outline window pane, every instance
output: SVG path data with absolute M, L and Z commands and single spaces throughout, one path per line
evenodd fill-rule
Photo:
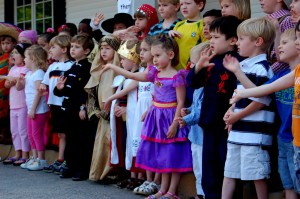
M 25 0 L 25 5 L 31 4 L 31 0 Z
M 21 7 L 17 8 L 17 22 L 21 22 L 24 21 L 24 7 Z
M 43 4 L 41 3 L 37 4 L 36 5 L 36 19 L 40 19 L 43 18 Z
M 17 26 L 23 30 L 24 30 L 24 24 L 22 23 L 18 23 Z
M 36 0 L 36 2 L 43 2 L 43 0 Z
M 22 6 L 23 4 L 23 0 L 17 0 L 17 6 Z
M 36 29 L 39 35 L 40 34 L 44 32 L 44 28 L 43 23 L 44 25 L 43 20 L 37 20 L 36 23 Z
M 32 29 L 31 22 L 25 22 L 25 26 L 24 30 L 28 30 Z
M 52 5 L 51 1 L 47 1 L 49 2 L 45 2 L 44 5 L 44 14 L 45 16 L 43 17 L 52 17 Z
M 25 9 L 25 19 L 26 21 L 31 20 L 31 6 L 26 6 Z
M 50 18 L 44 20 L 45 25 L 45 29 L 52 27 L 52 19 Z

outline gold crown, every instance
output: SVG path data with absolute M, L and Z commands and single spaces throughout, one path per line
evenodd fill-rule
M 119 48 L 117 52 L 122 56 L 134 62 L 134 63 L 138 63 L 140 60 L 139 54 L 136 51 L 137 44 L 136 46 L 136 44 L 130 49 L 127 48 L 127 41 L 123 43 Z

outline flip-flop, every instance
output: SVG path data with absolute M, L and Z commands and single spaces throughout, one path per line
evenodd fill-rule
M 6 165 L 12 164 L 16 161 L 19 160 L 13 157 L 9 157 L 9 158 L 3 161 L 3 164 Z
M 20 159 L 15 161 L 13 164 L 15 166 L 19 166 L 27 161 L 26 160 L 25 158 L 20 158 Z

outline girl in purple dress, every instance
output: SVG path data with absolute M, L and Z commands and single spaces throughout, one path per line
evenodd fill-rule
M 176 71 L 175 67 L 178 63 L 178 59 L 179 51 L 178 46 L 174 39 L 164 35 L 159 35 L 154 40 L 151 46 L 151 53 L 153 57 L 153 62 L 155 66 L 149 66 L 148 72 L 131 73 L 111 64 L 105 66 L 112 69 L 117 73 L 138 81 L 149 81 L 154 83 L 154 89 L 153 104 L 150 108 L 145 119 L 142 131 L 142 141 L 138 149 L 135 166 L 154 172 L 162 173 L 162 181 L 160 190 L 154 195 L 149 196 L 150 199 L 159 198 L 179 198 L 175 195 L 180 179 L 181 173 L 192 171 L 192 159 L 190 147 L 190 143 L 187 138 L 189 127 L 179 128 L 178 122 L 173 119 L 180 116 L 180 110 L 184 107 L 184 103 L 186 90 L 186 84 L 185 79 L 187 72 L 184 70 Z

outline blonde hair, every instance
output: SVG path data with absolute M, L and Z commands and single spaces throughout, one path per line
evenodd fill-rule
M 204 42 L 203 42 L 193 47 L 190 51 L 190 57 L 193 55 L 197 57 L 197 61 L 198 60 L 200 59 L 200 55 L 202 51 L 209 47 L 210 47 L 210 42 L 208 41 Z
M 68 57 L 72 57 L 70 55 L 71 37 L 68 35 L 59 35 L 54 37 L 50 40 L 49 45 L 50 46 L 52 46 L 56 44 L 57 45 L 61 47 L 62 48 L 67 48 L 67 53 Z
M 269 48 L 273 42 L 275 37 L 275 28 L 272 22 L 271 22 L 263 17 L 261 18 L 253 18 L 246 20 L 239 25 L 237 29 L 237 34 L 239 35 L 243 35 L 250 36 L 251 39 L 254 40 L 260 37 L 263 39 L 264 43 L 262 46 L 262 50 L 267 50 L 267 48 Z
M 47 68 L 47 61 L 48 55 L 47 51 L 42 48 L 41 46 L 37 45 L 33 45 L 29 47 L 25 50 L 25 52 L 29 57 L 36 65 L 39 69 L 41 69 L 45 71 Z
M 286 30 L 281 34 L 281 38 L 286 37 L 293 38 L 291 39 L 296 40 L 296 36 L 295 29 L 293 28 L 291 28 Z
M 236 16 L 238 19 L 243 20 L 249 19 L 251 16 L 251 9 L 250 0 L 231 0 L 231 1 L 235 6 L 238 12 L 238 16 Z M 223 0 L 219 0 L 220 5 L 222 1 Z

